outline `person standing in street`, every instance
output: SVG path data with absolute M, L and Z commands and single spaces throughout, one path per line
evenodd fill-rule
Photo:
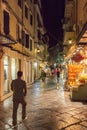
M 23 74 L 23 72 L 22 71 L 18 71 L 17 74 L 17 79 L 13 80 L 12 79 L 11 85 L 11 89 L 13 92 L 13 112 L 12 116 L 13 122 L 12 122 L 14 126 L 17 125 L 17 110 L 20 102 L 22 106 L 22 119 L 25 119 L 26 117 L 26 104 L 25 97 L 27 93 L 26 82 L 23 80 L 21 78 Z
M 42 81 L 45 81 L 46 75 L 46 73 L 43 69 L 41 72 L 41 77 Z
M 59 84 L 60 74 L 60 68 L 57 68 L 57 90 L 59 88 Z

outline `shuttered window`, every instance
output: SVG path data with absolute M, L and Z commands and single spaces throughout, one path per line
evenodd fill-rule
M 22 7 L 22 0 L 18 0 L 18 4 L 21 9 Z
M 7 36 L 9 33 L 9 13 L 8 12 L 4 10 L 3 14 L 4 12 L 4 32 Z
M 30 35 L 26 34 L 26 48 L 29 48 L 29 36 Z
M 22 45 L 25 46 L 25 33 L 26 32 L 22 31 Z
M 32 39 L 30 39 L 30 51 L 32 51 Z
M 33 22 L 33 18 L 31 13 L 30 15 L 30 23 L 32 26 Z
M 25 16 L 28 20 L 28 8 L 25 4 Z

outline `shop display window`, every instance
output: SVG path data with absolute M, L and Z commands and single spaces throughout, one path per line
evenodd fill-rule
M 30 82 L 32 82 L 32 62 L 30 62 L 30 75 L 31 73 L 30 78 Z
M 16 77 L 17 79 L 16 72 L 16 59 L 14 58 L 12 58 L 11 63 L 11 73 L 12 79 L 13 81 Z
M 84 83 L 87 82 L 87 65 L 85 64 L 82 70 L 79 74 L 78 76 L 78 80 L 80 83 Z
M 4 56 L 4 94 L 7 94 L 9 91 L 9 57 L 8 56 Z
M 76 64 L 69 64 L 68 67 L 68 81 L 70 86 L 76 85 L 78 78 L 79 74 L 81 73 L 83 69 L 83 65 L 79 64 L 80 65 Z

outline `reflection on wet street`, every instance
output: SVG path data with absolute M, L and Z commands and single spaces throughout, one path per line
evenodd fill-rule
M 51 77 L 50 78 L 46 78 L 45 82 L 41 81 L 37 81 L 29 87 L 28 92 L 26 99 L 27 103 L 27 118 L 26 120 L 22 122 L 21 119 L 21 106 L 19 106 L 18 113 L 18 124 L 17 128 L 14 129 L 19 130 L 75 130 L 87 130 L 87 103 L 85 102 L 75 102 L 71 101 L 70 96 L 70 92 L 64 91 L 60 86 L 60 89 L 56 89 L 56 82 L 55 78 Z M 5 102 L 0 103 L 0 127 L 3 129 L 0 129 L 0 130 L 4 130 L 8 129 L 9 130 L 13 130 L 11 123 L 12 121 L 11 117 L 12 111 L 12 97 L 11 97 L 4 101 Z

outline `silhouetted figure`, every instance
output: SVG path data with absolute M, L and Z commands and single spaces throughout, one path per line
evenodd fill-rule
M 60 72 L 60 68 L 57 68 L 57 74 L 56 72 L 57 78 L 57 87 L 56 85 L 57 89 L 59 88 L 59 84 Z
M 57 76 L 57 82 L 59 82 L 60 74 L 60 68 L 57 68 L 57 74 L 56 72 Z
M 45 81 L 46 75 L 46 73 L 43 69 L 41 72 L 41 77 L 42 81 Z
M 27 93 L 26 82 L 23 80 L 21 78 L 23 74 L 23 72 L 22 71 L 18 71 L 17 74 L 17 79 L 13 80 L 11 84 L 11 89 L 13 92 L 13 115 L 12 113 L 13 122 L 12 122 L 14 126 L 17 124 L 17 111 L 19 104 L 20 102 L 22 106 L 22 119 L 25 119 L 26 115 L 26 103 L 24 99 L 24 97 L 25 97 Z

